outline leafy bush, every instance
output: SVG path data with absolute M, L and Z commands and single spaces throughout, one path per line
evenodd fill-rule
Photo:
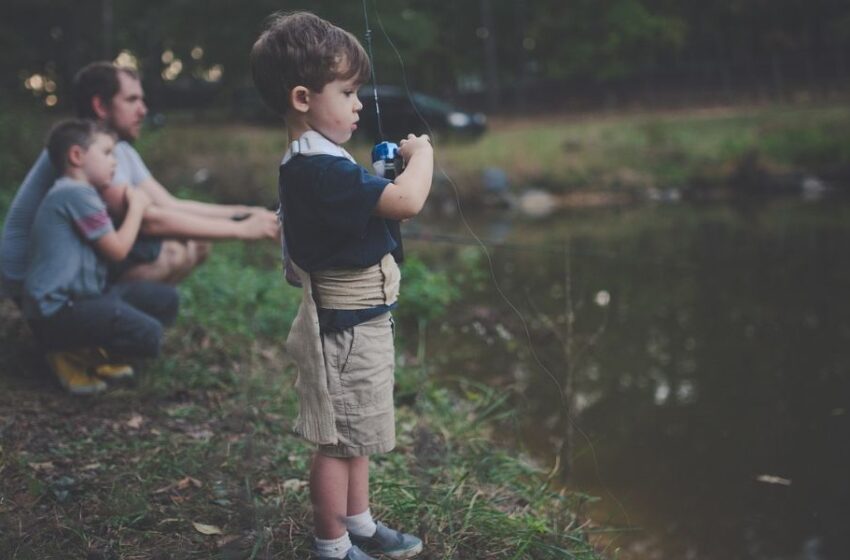
M 200 267 L 180 286 L 182 307 L 178 327 L 188 335 L 207 339 L 220 349 L 237 356 L 256 339 L 281 339 L 285 337 L 300 301 L 301 291 L 283 282 L 276 246 L 230 242 L 216 245 L 208 261 Z
M 49 124 L 45 116 L 20 111 L 10 107 L 0 107 L 0 167 L 0 184 L 9 189 L 13 194 L 35 160 L 44 143 L 44 137 Z
M 784 129 L 767 133 L 762 142 L 762 147 L 765 153 L 776 160 L 792 162 L 799 165 L 816 167 L 850 163 L 850 141 L 844 129 L 845 123 L 823 123 L 801 127 Z
M 414 256 L 407 256 L 402 268 L 402 287 L 399 302 L 398 315 L 402 320 L 415 319 L 422 321 L 430 321 L 443 315 L 450 304 L 457 300 L 460 296 L 459 289 L 446 272 L 432 270 L 421 260 Z

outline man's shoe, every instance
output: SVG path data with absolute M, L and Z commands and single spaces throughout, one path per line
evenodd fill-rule
M 98 393 L 106 389 L 106 384 L 101 380 L 88 374 L 89 363 L 87 350 L 75 350 L 77 351 L 55 352 L 47 354 L 46 359 L 50 367 L 63 387 L 72 394 L 81 395 Z
M 131 377 L 134 373 L 133 367 L 128 364 L 114 363 L 104 348 L 97 348 L 94 352 L 96 364 L 94 368 L 94 373 L 99 377 L 109 380 L 117 380 Z
M 412 535 L 393 530 L 378 522 L 375 534 L 371 537 L 363 537 L 352 534 L 350 536 L 351 541 L 369 553 L 380 553 L 397 560 L 411 558 L 422 551 L 423 545 L 422 540 Z
M 356 546 L 352 546 L 347 553 L 343 560 L 377 560 L 374 558 L 364 553 L 361 549 Z M 337 560 L 327 557 L 315 556 L 316 560 Z

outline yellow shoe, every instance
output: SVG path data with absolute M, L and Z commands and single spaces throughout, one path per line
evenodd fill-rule
M 117 380 L 131 377 L 134 373 L 132 366 L 125 364 L 110 364 L 106 363 L 95 366 L 94 372 L 99 377 L 109 380 Z
M 81 395 L 98 393 L 106 389 L 106 384 L 102 381 L 91 375 L 87 371 L 90 364 L 87 350 L 75 350 L 77 351 L 55 352 L 47 354 L 46 358 L 49 365 L 57 377 L 61 385 L 72 394 Z
M 112 363 L 108 354 L 104 348 L 98 348 L 94 351 L 96 363 L 94 367 L 94 373 L 100 377 L 109 380 L 117 380 L 131 377 L 134 373 L 133 367 L 128 364 Z

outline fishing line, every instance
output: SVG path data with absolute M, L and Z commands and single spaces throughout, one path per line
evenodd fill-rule
M 366 0 L 363 0 L 363 8 L 366 30 L 365 35 L 370 63 L 370 69 L 373 88 L 373 95 L 375 106 L 376 118 L 380 140 L 383 141 L 385 137 L 383 131 L 379 103 L 377 87 L 377 83 L 372 44 L 372 32 L 369 24 Z
M 621 262 L 629 262 L 635 265 L 647 265 L 692 271 L 697 271 L 699 267 L 689 263 L 678 261 L 666 261 L 662 259 L 648 259 L 628 256 L 612 252 L 580 250 L 571 249 L 571 255 L 587 258 L 606 259 Z M 561 253 L 563 249 L 563 243 L 517 243 L 485 238 L 480 240 L 489 247 L 496 249 L 502 249 L 515 251 L 547 253 Z M 479 245 L 475 241 L 471 241 L 468 237 L 452 234 L 436 233 L 422 229 L 416 231 L 409 231 L 405 232 L 405 238 L 425 243 L 441 243 L 457 245 Z
M 472 228 L 463 210 L 458 186 L 441 165 L 436 148 L 436 141 L 431 127 L 416 105 L 407 77 L 404 61 L 394 43 L 387 32 L 377 6 L 377 0 L 372 0 L 379 27 L 395 54 L 401 68 L 403 85 L 409 101 L 415 113 L 427 130 L 432 143 L 435 147 L 435 160 L 437 168 L 446 181 L 452 186 L 460 218 L 466 229 L 479 245 L 487 260 L 493 285 L 502 299 L 520 320 L 525 333 L 529 351 L 535 362 L 546 374 L 558 389 L 559 399 L 566 415 L 566 419 L 585 441 L 590 449 L 598 481 L 609 496 L 617 505 L 626 519 L 627 526 L 631 526 L 628 514 L 623 505 L 610 491 L 602 481 L 601 472 L 594 446 L 590 438 L 576 423 L 566 402 L 562 386 L 556 377 L 541 360 L 534 346 L 528 322 L 523 314 L 514 304 L 502 289 L 496 276 L 494 261 L 487 246 Z M 367 3 L 363 0 L 364 12 L 367 28 L 367 37 L 371 37 L 371 32 L 368 28 Z M 370 61 L 374 68 L 374 60 L 370 55 Z

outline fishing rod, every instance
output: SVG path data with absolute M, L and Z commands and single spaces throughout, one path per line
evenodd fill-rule
M 369 22 L 366 0 L 362 1 L 366 29 L 365 36 L 369 58 L 376 118 L 379 136 L 379 142 L 374 145 L 372 151 L 372 164 L 376 175 L 393 181 L 403 168 L 403 160 L 399 153 L 399 146 L 394 142 L 384 140 L 384 135 L 382 125 L 375 67 L 372 44 L 372 32 Z M 391 252 L 397 263 L 402 263 L 404 259 L 404 253 L 400 226 L 400 222 L 395 220 L 387 220 L 389 233 L 398 246 Z

